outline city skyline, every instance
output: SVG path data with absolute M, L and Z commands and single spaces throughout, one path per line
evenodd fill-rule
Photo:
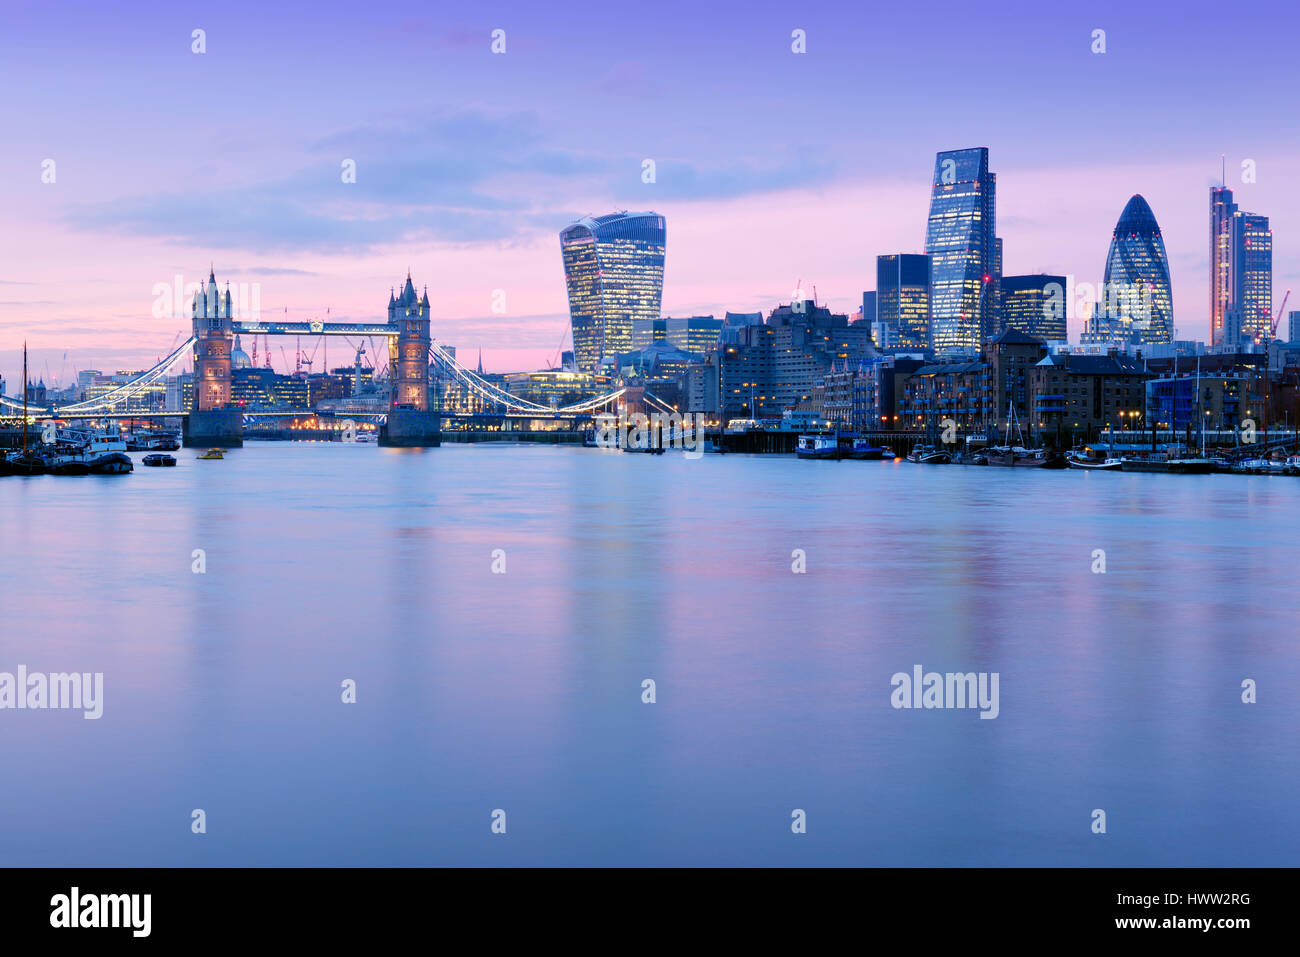
M 936 151 L 986 144 L 999 175 L 999 232 L 1006 242 L 1003 273 L 1068 275 L 1098 283 L 1115 209 L 1135 191 L 1147 196 L 1161 224 L 1169 252 L 1178 337 L 1209 341 L 1205 192 L 1219 181 L 1220 153 L 1241 206 L 1268 214 L 1275 237 L 1273 300 L 1299 281 L 1288 244 L 1300 229 L 1300 202 L 1289 191 L 1293 132 L 1273 129 L 1270 111 L 1285 104 L 1270 55 L 1275 31 L 1259 30 L 1263 76 L 1250 100 L 1193 79 L 1163 105 L 1161 137 L 1133 137 L 1144 121 L 1116 110 L 1128 82 L 1169 67 L 1210 34 L 1191 23 L 1168 23 L 1142 11 L 1096 12 L 1097 27 L 1114 18 L 1105 55 L 1089 52 L 1091 23 L 1055 14 L 1034 21 L 1040 48 L 1017 52 L 1015 33 L 974 26 L 990 64 L 989 82 L 1006 109 L 941 120 L 921 114 L 907 134 L 887 143 L 834 116 L 854 83 L 906 65 L 882 44 L 868 66 L 845 59 L 852 47 L 825 16 L 763 9 L 713 32 L 718 13 L 700 20 L 702 36 L 647 29 L 596 79 L 572 80 L 547 67 L 573 44 L 600 38 L 600 27 L 586 23 L 565 34 L 523 7 L 450 31 L 420 23 L 415 6 L 398 3 L 360 29 L 359 49 L 373 53 L 405 38 L 439 51 L 429 77 L 461 75 L 474 83 L 474 99 L 458 101 L 440 81 L 427 94 L 378 75 L 347 74 L 355 89 L 328 111 L 320 81 L 289 75 L 306 61 L 288 38 L 335 43 L 299 17 L 269 15 L 236 45 L 217 14 L 174 14 L 127 35 L 104 14 L 86 9 L 87 38 L 58 36 L 64 55 L 51 58 L 53 38 L 33 29 L 21 10 L 4 12 L 6 60 L 48 80 L 7 116 L 14 141 L 0 186 L 5 228 L 0 249 L 0 371 L 16 383 L 19 343 L 30 340 L 34 375 L 71 381 L 73 368 L 147 368 L 183 323 L 151 317 L 152 287 L 214 260 L 232 281 L 261 282 L 263 312 L 373 318 L 375 293 L 408 265 L 428 279 L 435 337 L 483 352 L 490 370 L 544 366 L 568 324 L 564 285 L 555 267 L 554 232 L 585 213 L 651 208 L 675 223 L 661 311 L 670 316 L 763 310 L 790 300 L 796 281 L 834 311 L 852 313 L 872 283 L 877 254 L 924 251 L 925 179 Z M 70 95 L 110 62 L 93 45 L 113 47 L 113 74 L 102 96 L 139 91 L 150 71 L 131 59 L 164 66 L 175 86 L 91 117 Z M 1103 121 L 1055 131 L 1016 116 L 1016 108 L 1052 99 L 1096 104 Z M 583 87 L 606 105 L 598 147 L 548 98 Z M 283 59 L 267 68 L 280 86 L 274 111 L 259 102 L 245 70 L 278 43 Z M 780 105 L 794 106 L 795 130 L 818 128 L 826 147 L 804 154 L 767 135 L 790 127 Z M 1018 71 L 1052 56 L 1070 67 L 1032 91 L 1020 90 Z M 723 116 L 708 128 L 675 122 L 689 95 Z M 692 82 L 645 65 L 668 52 L 693 66 Z M 921 103 L 941 81 L 911 72 L 903 103 Z M 772 69 L 745 90 L 734 70 L 752 56 Z M 933 55 L 963 57 L 961 37 L 939 29 Z M 795 24 L 808 31 L 808 54 L 791 54 L 788 35 Z M 207 53 L 190 53 L 190 30 L 205 18 Z M 496 58 L 489 50 L 491 29 L 506 28 L 509 52 Z M 917 28 L 914 15 L 893 11 L 879 27 Z M 285 124 L 284 146 L 263 148 L 272 120 Z M 339 184 L 339 162 L 356 160 L 357 183 Z M 1200 110 L 1233 107 L 1207 132 Z M 57 182 L 41 184 L 41 163 L 56 160 Z M 1265 5 L 1240 17 L 1295 17 Z M 642 182 L 645 158 L 658 161 L 654 183 Z M 507 294 L 504 314 L 491 311 L 494 290 Z M 366 213 L 352 231 L 339 225 L 360 208 Z M 216 166 L 201 155 L 215 147 L 227 158 Z M 1250 159 L 1256 182 L 1237 182 Z M 842 149 L 868 136 L 871 149 Z M 111 137 L 105 124 L 133 132 Z

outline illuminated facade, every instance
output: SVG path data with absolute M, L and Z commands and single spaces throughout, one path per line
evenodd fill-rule
M 231 404 L 231 362 L 233 342 L 232 298 L 228 286 L 223 294 L 217 287 L 214 271 L 210 270 L 209 280 L 196 291 L 192 305 L 192 328 L 195 339 L 194 354 L 194 410 L 202 412 L 223 410 Z
M 668 344 L 685 352 L 703 355 L 718 344 L 724 323 L 710 315 L 678 318 L 669 317 L 665 319 L 665 338 Z
M 929 256 L 922 254 L 892 254 L 878 256 L 875 298 L 875 321 L 888 326 L 889 342 L 876 341 L 877 346 L 924 349 L 930 349 L 931 304 L 930 299 L 931 269 Z
M 431 342 L 430 335 L 429 302 L 426 286 L 423 299 L 417 298 L 409 272 L 400 298 L 390 292 L 388 311 L 388 324 L 397 329 L 397 336 L 389 336 L 390 362 L 392 373 L 392 408 L 424 412 L 429 411 L 429 354 Z
M 158 380 L 151 383 L 135 386 L 131 395 L 115 404 L 115 411 L 126 412 L 140 412 L 170 408 L 175 409 L 189 409 L 190 405 L 167 406 L 167 383 L 163 380 Z M 142 370 L 118 370 L 111 376 L 99 375 L 81 391 L 84 398 L 90 400 L 101 399 L 142 375 Z
M 232 374 L 232 403 L 240 408 L 257 409 L 310 409 L 310 393 L 308 381 L 303 378 L 279 374 L 268 368 L 255 368 L 251 367 L 234 370 Z
M 1215 346 L 1223 343 L 1226 318 L 1230 300 L 1230 287 L 1232 276 L 1232 223 L 1237 207 L 1231 190 L 1224 188 L 1210 188 L 1210 342 Z
M 608 390 L 610 381 L 607 377 L 555 370 L 542 371 L 505 375 L 504 387 L 510 394 L 536 404 L 556 408 L 575 404 Z
M 992 337 L 998 331 L 996 285 L 999 260 L 995 228 L 996 175 L 989 171 L 988 149 L 983 147 L 937 153 L 935 164 L 926 243 L 931 273 L 931 343 L 937 354 L 976 353 L 982 340 Z
M 633 349 L 643 349 L 653 344 L 666 341 L 667 335 L 667 325 L 665 319 L 655 319 L 651 320 L 633 320 Z
M 570 311 L 572 335 L 577 371 L 590 374 L 598 372 L 602 358 L 633 350 L 633 322 L 660 319 L 666 236 L 665 218 L 652 212 L 632 213 L 624 212 L 580 220 L 562 231 L 560 237 Z
M 1210 331 L 1212 344 L 1234 346 L 1263 340 L 1271 334 L 1272 290 L 1272 238 L 1268 217 L 1239 210 L 1231 190 L 1221 187 L 1211 189 L 1210 224 Z
M 723 321 L 710 316 L 677 317 L 667 317 L 660 319 L 633 321 L 633 349 L 644 349 L 659 343 L 665 343 L 684 351 L 703 354 L 716 346 L 722 334 Z
M 1172 342 L 1172 293 L 1167 257 L 1160 228 L 1149 205 L 1140 194 L 1135 194 L 1125 206 L 1115 228 L 1107 256 L 1102 299 L 1097 305 L 1096 331 L 1115 343 L 1152 344 Z
M 1272 319 L 1272 235 L 1267 216 L 1237 211 L 1232 221 L 1233 277 L 1231 287 L 1231 298 L 1226 316 L 1225 337 L 1229 344 L 1262 341 L 1270 336 Z
M 849 324 L 847 316 L 834 314 L 808 299 L 800 303 L 783 305 L 772 311 L 765 323 L 741 326 L 736 331 L 736 341 L 720 351 L 719 390 L 723 418 L 780 417 L 784 411 L 811 399 L 815 387 L 835 365 L 852 367 L 874 355 L 869 329 L 865 323 Z
M 1067 277 L 1038 274 L 1037 275 L 1005 276 L 1000 279 L 1001 298 L 1000 315 L 1004 330 L 1012 330 L 1049 341 L 1066 341 L 1067 327 L 1065 293 L 1068 287 Z

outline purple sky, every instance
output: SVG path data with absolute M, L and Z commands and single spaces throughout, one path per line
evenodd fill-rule
M 204 279 L 212 262 L 221 281 L 259 283 L 262 315 L 376 318 L 407 269 L 432 298 L 435 336 L 497 371 L 541 366 L 567 336 L 568 320 L 557 232 L 579 214 L 654 209 L 668 219 L 664 314 L 765 310 L 789 298 L 797 280 L 837 311 L 852 312 L 873 282 L 876 254 L 922 250 L 934 152 L 985 144 L 998 177 L 998 216 L 1008 273 L 1048 271 L 1099 282 L 1112 227 L 1131 193 L 1145 194 L 1162 226 L 1173 272 L 1175 325 L 1181 338 L 1207 338 L 1208 186 L 1218 181 L 1221 153 L 1241 207 L 1271 216 L 1275 239 L 1275 305 L 1300 276 L 1294 254 L 1300 231 L 1295 4 L 1099 3 L 1056 9 L 1041 3 L 931 3 L 911 10 L 850 3 L 598 4 L 254 3 L 6 3 L 0 10 L 0 367 L 15 392 L 23 337 L 31 344 L 34 375 L 66 382 L 75 370 L 149 367 L 188 320 L 153 316 L 155 284 Z M 791 30 L 806 30 L 807 54 L 791 53 Z M 490 53 L 492 29 L 506 30 L 506 54 Z M 643 159 L 656 160 L 657 183 L 641 183 Z M 206 30 L 206 53 L 191 53 L 192 30 Z M 1107 52 L 1091 53 L 1093 29 L 1105 29 Z M 341 182 L 343 160 L 356 161 L 357 183 Z M 1242 161 L 1254 160 L 1256 183 L 1241 183 Z M 491 312 L 494 290 L 505 291 L 505 314 Z M 55 160 L 55 183 L 42 183 L 44 160 Z

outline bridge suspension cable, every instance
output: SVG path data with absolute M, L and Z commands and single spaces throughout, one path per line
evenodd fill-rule
M 39 407 L 28 404 L 28 416 L 45 416 L 63 413 L 78 414 L 106 411 L 135 396 L 162 377 L 184 358 L 195 342 L 194 338 L 190 337 L 155 366 L 123 384 L 96 398 L 56 408 L 51 406 Z M 7 408 L 19 411 L 23 408 L 23 403 L 6 397 L 0 397 L 0 404 Z
M 667 413 L 674 413 L 678 410 L 675 409 L 666 402 L 648 391 L 643 391 L 643 398 L 646 404 L 659 411 Z
M 627 389 L 622 389 L 566 406 L 556 408 L 545 406 L 522 399 L 485 380 L 474 372 L 459 364 L 457 360 L 436 343 L 431 343 L 430 354 L 439 365 L 481 397 L 517 413 L 531 413 L 548 416 L 571 414 L 584 414 L 612 402 L 624 394 Z

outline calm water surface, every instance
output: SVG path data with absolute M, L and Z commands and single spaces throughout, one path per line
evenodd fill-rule
M 0 479 L 0 670 L 104 672 L 104 717 L 92 722 L 70 711 L 0 711 L 0 865 L 413 865 L 436 864 L 1296 865 L 1300 860 L 1296 623 L 1300 479 L 1042 472 L 735 456 L 646 456 L 573 448 L 485 445 L 402 451 L 351 445 L 252 443 L 217 463 L 180 451 L 178 468 L 119 477 Z M 1000 673 L 1000 716 L 985 721 L 973 710 L 894 710 L 890 676 L 919 664 L 928 670 Z M 1240 703 L 1242 679 L 1258 681 L 1258 705 Z M 1090 833 L 1092 809 L 1107 810 L 1108 834 Z M 191 809 L 206 810 L 208 834 L 191 834 Z M 807 811 L 807 834 L 790 833 L 793 808 Z M 490 813 L 507 811 L 507 835 L 492 835 Z M 356 680 L 357 704 L 340 703 L 343 679 Z M 657 704 L 641 703 L 642 679 L 657 682 Z M 505 550 L 506 574 L 492 574 L 493 550 Z M 206 552 L 206 574 L 192 573 L 193 550 Z M 792 573 L 793 550 L 806 553 L 807 573 Z M 1094 549 L 1105 550 L 1106 574 L 1093 574 Z

